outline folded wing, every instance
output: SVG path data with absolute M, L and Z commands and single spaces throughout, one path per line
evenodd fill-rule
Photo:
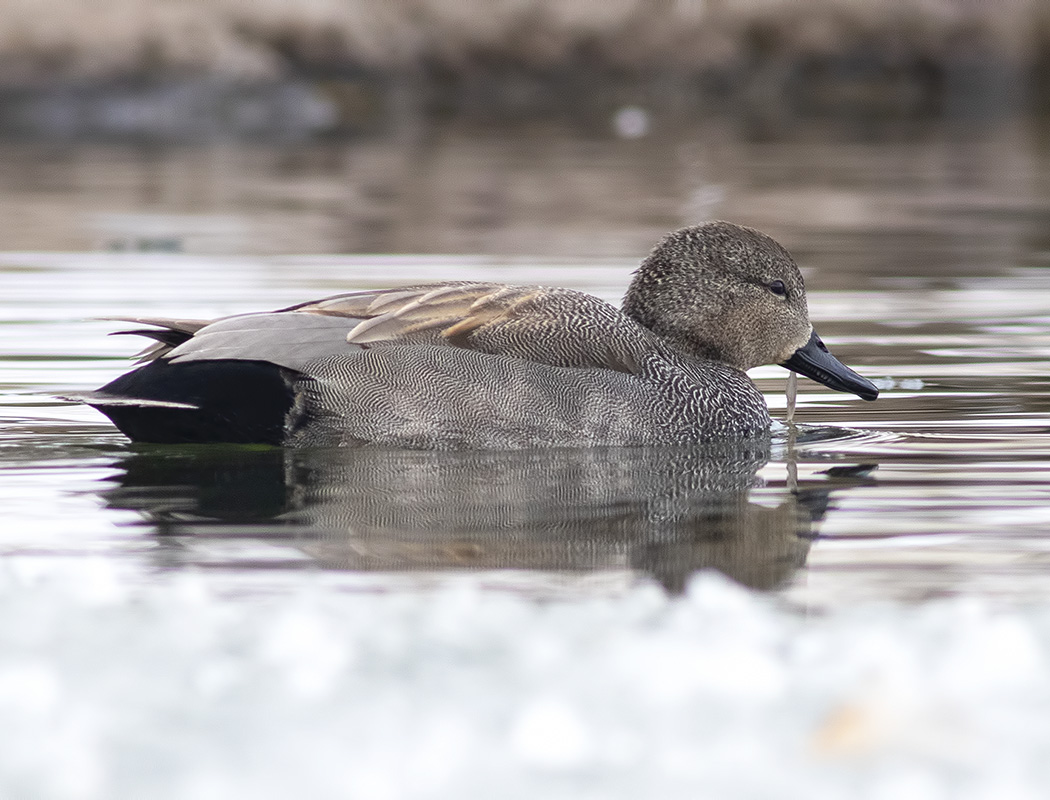
M 528 360 L 555 366 L 609 369 L 636 374 L 641 354 L 654 348 L 654 337 L 613 307 L 593 296 L 571 290 L 479 282 L 434 284 L 415 287 L 346 293 L 268 313 L 232 316 L 213 321 L 136 318 L 125 321 L 156 327 L 119 332 L 152 337 L 156 342 L 139 356 L 143 360 L 166 358 L 174 362 L 223 359 L 264 361 L 305 372 L 309 363 L 331 355 L 392 345 L 448 346 Z
M 559 366 L 585 368 L 603 368 L 635 373 L 641 353 L 653 346 L 653 337 L 613 307 L 593 296 L 568 289 L 486 283 L 455 283 L 347 294 L 293 307 L 296 313 L 344 317 L 357 320 L 346 336 L 349 343 L 365 347 L 386 344 L 420 343 L 452 346 Z

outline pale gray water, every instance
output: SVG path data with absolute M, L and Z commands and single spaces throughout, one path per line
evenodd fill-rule
M 510 797 L 940 798 L 1041 797 L 1049 783 L 1050 543 L 1050 128 L 1022 120 L 966 129 L 892 125 L 764 127 L 721 124 L 670 130 L 655 119 L 651 138 L 623 143 L 600 132 L 539 126 L 499 132 L 444 126 L 399 137 L 292 148 L 222 145 L 190 148 L 0 145 L 0 777 L 0 796 L 50 798 L 471 798 Z M 132 446 L 96 412 L 54 399 L 64 392 L 94 388 L 127 369 L 136 345 L 95 317 L 140 314 L 210 316 L 286 305 L 342 290 L 456 277 L 568 285 L 617 301 L 636 262 L 664 231 L 713 216 L 759 226 L 785 243 L 804 267 L 814 323 L 835 353 L 885 389 L 874 404 L 800 381 L 797 431 L 777 430 L 769 452 L 752 448 L 462 454 Z M 784 370 L 754 371 L 776 417 L 784 411 Z M 738 589 L 706 567 L 760 591 Z
M 792 566 L 749 580 L 807 605 L 859 597 L 909 598 L 960 592 L 1041 598 L 1050 518 L 1046 443 L 1050 302 L 1050 161 L 1035 123 L 1005 122 L 984 130 L 799 128 L 774 138 L 719 125 L 631 142 L 547 127 L 508 133 L 442 128 L 407 140 L 332 144 L 288 152 L 258 146 L 147 150 L 97 146 L 58 152 L 15 143 L 3 146 L 0 247 L 30 251 L 0 254 L 0 384 L 3 391 L 4 553 L 112 554 L 145 571 L 176 565 L 369 570 L 526 569 L 542 590 L 544 573 L 625 570 L 636 578 L 670 570 L 669 586 L 716 557 L 682 554 L 683 542 L 666 542 L 652 507 L 664 493 L 716 505 L 732 494 L 734 526 L 753 529 L 747 514 L 781 508 L 781 534 L 802 535 Z M 725 486 L 675 487 L 661 454 L 505 454 L 478 465 L 471 456 L 416 456 L 412 465 L 344 464 L 347 454 L 280 456 L 234 452 L 181 453 L 132 447 L 95 412 L 46 397 L 102 384 L 126 368 L 135 346 L 95 317 L 148 314 L 202 317 L 275 307 L 343 290 L 451 278 L 568 285 L 617 301 L 637 260 L 662 231 L 705 217 L 724 217 L 762 227 L 792 248 L 808 276 L 812 318 L 839 357 L 887 387 L 874 405 L 803 382 L 798 419 L 804 425 L 796 446 L 779 433 L 768 463 L 730 457 L 730 468 L 749 473 Z M 596 543 L 623 502 L 644 504 L 642 527 Z M 790 484 L 797 479 L 803 491 L 834 488 L 827 513 L 811 507 L 802 526 Z M 754 373 L 775 412 L 783 409 L 783 370 L 767 367 Z M 175 460 L 188 472 L 167 485 L 163 469 L 147 478 L 148 500 L 131 491 L 142 469 Z M 238 498 L 235 487 L 261 469 L 279 496 Z M 343 483 L 361 482 L 334 510 L 314 484 Z M 576 489 L 543 510 L 551 473 Z M 831 485 L 825 469 L 857 465 L 878 467 Z M 496 490 L 471 472 L 513 475 Z M 424 255 L 328 255 L 376 248 Z M 544 541 L 574 536 L 582 540 L 553 553 Z M 357 518 L 363 498 L 383 506 L 367 512 L 385 522 Z M 425 506 L 425 525 L 412 514 L 412 497 Z M 332 548 L 373 554 L 331 559 Z M 198 515 L 226 518 L 199 531 Z M 465 495 L 476 511 L 468 520 L 459 515 Z M 680 560 L 678 567 L 652 567 L 651 560 Z M 323 554 L 301 536 L 328 541 Z M 297 475 L 304 469 L 315 477 L 305 489 Z M 509 544 L 507 526 L 527 543 Z

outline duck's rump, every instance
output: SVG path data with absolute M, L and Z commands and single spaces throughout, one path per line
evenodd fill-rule
M 295 385 L 312 361 L 348 349 L 345 337 L 348 321 L 322 316 L 267 313 L 240 315 L 215 321 L 144 318 L 127 320 L 156 327 L 120 332 L 145 336 L 157 342 L 141 354 L 146 364 L 120 377 L 96 391 L 75 396 L 105 414 L 124 434 L 135 441 L 161 443 L 245 443 L 284 444 L 287 435 L 286 424 L 296 397 Z
M 235 360 L 217 360 L 174 363 L 166 359 L 158 359 L 121 376 L 95 392 L 85 393 L 76 397 L 106 415 L 120 431 L 134 441 L 156 443 L 234 443 L 283 444 L 286 437 L 285 423 L 295 399 L 293 372 L 268 362 Z

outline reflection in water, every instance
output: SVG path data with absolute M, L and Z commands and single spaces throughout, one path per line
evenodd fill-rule
M 272 548 L 297 554 L 281 566 L 312 564 L 330 569 L 366 571 L 523 569 L 555 572 L 627 569 L 650 575 L 672 591 L 680 591 L 693 571 L 712 567 L 749 586 L 768 589 L 782 584 L 805 560 L 814 525 L 826 511 L 830 483 L 755 502 L 749 493 L 769 455 L 768 444 L 694 449 L 606 449 L 500 453 L 482 452 L 454 453 L 369 450 L 294 450 L 230 448 L 147 448 L 124 459 L 118 486 L 103 492 L 110 507 L 144 511 L 168 547 L 174 565 L 215 562 L 208 545 L 234 541 L 257 546 L 225 551 L 221 566 L 257 567 L 274 563 Z
M 480 465 L 427 456 L 367 454 L 135 452 L 91 410 L 59 405 L 50 396 L 104 383 L 127 369 L 128 341 L 105 337 L 112 324 L 83 321 L 102 316 L 185 313 L 205 317 L 284 305 L 338 291 L 448 278 L 571 286 L 617 303 L 631 271 L 657 236 L 682 224 L 716 216 L 755 225 L 787 244 L 806 271 L 810 311 L 831 347 L 886 386 L 878 404 L 862 404 L 801 381 L 797 421 L 838 427 L 835 438 L 799 442 L 798 475 L 826 495 L 829 466 L 860 460 L 879 462 L 879 482 L 837 496 L 803 574 L 790 581 L 785 597 L 812 607 L 873 598 L 910 600 L 952 592 L 1028 599 L 1049 597 L 1047 542 L 1050 530 L 1050 368 L 1047 315 L 1050 278 L 1050 130 L 1049 120 L 1016 118 L 989 124 L 800 121 L 764 130 L 716 119 L 676 124 L 655 116 L 649 137 L 630 141 L 556 123 L 499 129 L 450 121 L 408 136 L 368 136 L 296 146 L 215 143 L 191 148 L 91 144 L 68 148 L 28 141 L 0 143 L 0 248 L 45 251 L 0 254 L 0 505 L 5 509 L 2 554 L 129 554 L 137 566 L 142 549 L 137 510 L 149 518 L 148 552 L 177 564 L 298 565 L 313 563 L 377 570 L 496 564 L 672 571 L 731 560 L 715 551 L 765 547 L 780 571 L 725 566 L 747 582 L 772 584 L 806 553 L 794 533 L 770 534 L 776 507 L 802 531 L 812 524 L 783 486 L 791 471 L 778 454 L 757 475 L 768 484 L 748 491 L 752 468 L 718 493 L 686 485 L 682 473 L 644 454 L 592 454 L 588 492 L 565 463 L 496 459 Z M 752 373 L 777 417 L 783 417 L 783 370 L 767 366 Z M 107 510 L 92 501 L 114 458 L 124 474 Z M 293 573 L 256 570 L 259 582 Z M 130 251 L 166 249 L 176 241 L 185 254 Z M 674 508 L 658 522 L 659 502 Z M 380 572 L 370 586 L 398 577 Z
M 938 279 L 995 273 L 1029 262 L 1041 266 L 1050 240 L 1047 204 L 1050 126 L 1042 120 L 1010 119 L 986 126 L 894 120 L 781 122 L 769 129 L 717 117 L 688 122 L 656 119 L 649 137 L 625 141 L 607 132 L 554 123 L 487 127 L 455 121 L 368 136 L 289 145 L 218 142 L 198 148 L 88 144 L 71 148 L 26 141 L 0 143 L 0 250 L 178 250 L 199 254 L 378 253 L 442 253 L 639 259 L 664 232 L 715 217 L 754 226 L 785 244 L 806 270 L 810 289 L 870 290 L 902 276 Z

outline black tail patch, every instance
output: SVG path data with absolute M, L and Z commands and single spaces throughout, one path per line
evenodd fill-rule
M 115 331 L 110 335 L 132 335 L 146 337 L 162 344 L 171 349 L 172 349 L 192 338 L 193 334 L 183 331 L 165 328 L 154 328 L 150 329 L 143 328 Z
M 251 443 L 281 445 L 284 439 L 286 417 L 295 399 L 290 385 L 292 373 L 267 361 L 207 360 L 177 363 L 159 359 L 123 375 L 100 389 L 100 393 L 121 398 L 165 401 L 192 405 L 196 408 L 169 408 L 152 406 L 112 405 L 88 402 L 104 414 L 132 441 L 158 443 Z

